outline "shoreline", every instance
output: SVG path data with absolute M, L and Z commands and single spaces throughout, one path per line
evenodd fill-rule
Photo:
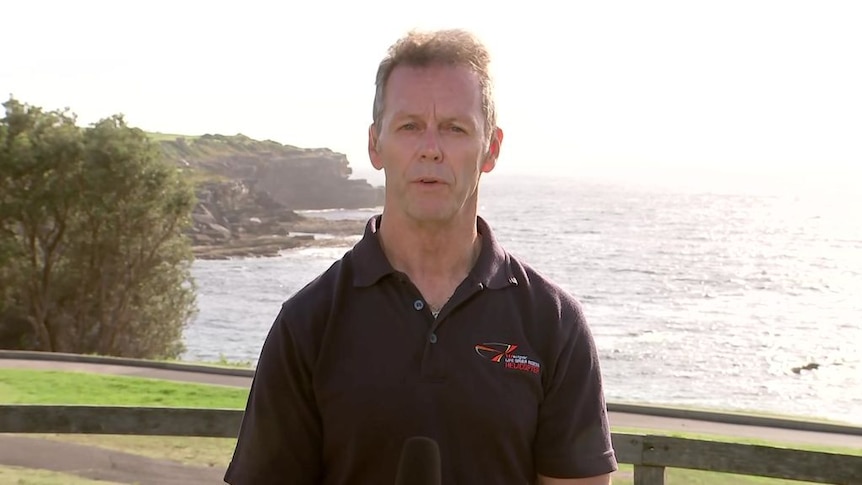
M 195 260 L 224 260 L 236 258 L 258 258 L 277 257 L 281 251 L 292 249 L 311 247 L 329 247 L 352 246 L 355 242 L 355 237 L 320 233 L 316 234 L 258 236 L 253 238 L 240 239 L 221 244 L 205 245 L 197 245 L 191 246 Z
M 318 217 L 303 217 L 303 219 L 285 224 L 275 231 L 253 231 L 253 226 L 245 227 L 244 230 L 233 233 L 231 238 L 219 240 L 197 236 L 192 238 L 192 251 L 195 259 L 206 260 L 223 260 L 235 258 L 247 258 L 276 257 L 283 250 L 311 247 L 329 247 L 352 246 L 363 233 L 367 221 L 344 219 L 334 220 Z

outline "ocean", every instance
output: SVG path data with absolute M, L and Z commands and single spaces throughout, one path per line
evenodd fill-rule
M 723 187 L 606 181 L 568 177 L 489 175 L 481 182 L 480 211 L 505 247 L 577 297 L 583 306 L 600 351 L 607 396 L 609 401 L 776 413 L 862 423 L 862 215 L 862 196 L 852 190 L 824 189 L 803 184 L 770 186 L 731 184 Z M 198 285 L 198 315 L 185 331 L 186 360 L 256 361 L 262 343 L 283 301 L 325 269 L 348 248 L 291 249 L 274 258 L 196 261 L 192 271 Z M 314 212 L 322 217 L 369 219 L 376 209 Z

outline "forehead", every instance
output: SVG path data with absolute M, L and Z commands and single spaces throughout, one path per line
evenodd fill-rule
M 431 111 L 441 115 L 456 117 L 481 117 L 481 90 L 478 75 L 467 66 L 457 65 L 434 64 L 427 66 L 400 65 L 393 69 L 387 82 L 385 95 L 384 108 L 388 115 L 417 115 Z

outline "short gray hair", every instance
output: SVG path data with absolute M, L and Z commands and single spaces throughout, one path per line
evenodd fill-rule
M 385 87 L 392 72 L 398 65 L 424 67 L 435 64 L 463 65 L 468 67 L 478 75 L 481 93 L 481 101 L 484 118 L 486 136 L 490 136 L 496 126 L 496 111 L 489 66 L 490 58 L 488 50 L 478 38 L 465 30 L 457 29 L 449 29 L 429 32 L 411 31 L 390 47 L 387 54 L 379 65 L 376 76 L 376 88 L 373 107 L 373 124 L 379 132 L 384 106 Z

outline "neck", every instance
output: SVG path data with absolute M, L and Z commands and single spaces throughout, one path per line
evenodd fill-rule
M 481 246 L 476 226 L 476 214 L 475 209 L 444 223 L 421 223 L 404 217 L 396 212 L 388 213 L 384 211 L 379 231 L 379 236 L 384 253 L 394 268 L 406 274 L 415 282 L 441 283 L 448 282 L 460 282 L 468 275 L 478 257 Z

